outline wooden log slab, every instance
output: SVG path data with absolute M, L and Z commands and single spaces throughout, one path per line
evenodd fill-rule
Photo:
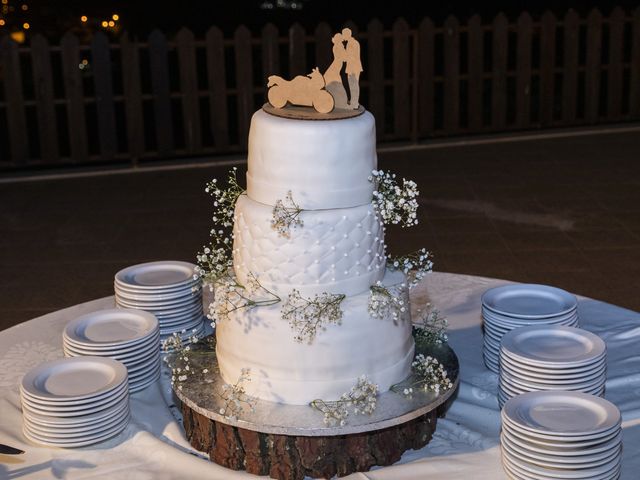
M 354 434 L 331 436 L 294 436 L 263 433 L 224 424 L 211 419 L 193 410 L 185 403 L 181 403 L 186 435 L 193 447 L 208 454 L 211 461 L 234 470 L 244 470 L 255 475 L 267 475 L 278 480 L 300 480 L 306 477 L 322 478 L 341 477 L 359 471 L 369 471 L 374 465 L 385 466 L 397 462 L 406 450 L 423 448 L 431 439 L 436 426 L 438 416 L 443 416 L 447 406 L 443 404 L 438 408 L 405 423 L 379 430 Z

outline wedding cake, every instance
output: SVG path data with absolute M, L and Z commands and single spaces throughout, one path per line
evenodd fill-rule
M 387 271 L 383 222 L 373 205 L 374 185 L 369 178 L 377 166 L 374 117 L 367 112 L 348 118 L 325 120 L 309 120 L 284 118 L 259 110 L 253 115 L 250 128 L 246 193 L 237 198 L 233 220 L 233 271 L 239 285 L 255 284 L 261 292 L 282 300 L 254 308 L 229 309 L 226 320 L 216 324 L 216 353 L 222 378 L 232 386 L 249 368 L 252 380 L 244 385 L 247 394 L 266 400 L 289 404 L 306 404 L 315 399 L 337 399 L 364 375 L 383 392 L 409 375 L 415 352 L 408 307 L 399 315 L 380 318 L 371 314 L 369 306 L 372 285 L 395 288 L 407 281 L 401 271 Z M 292 326 L 286 314 L 296 310 L 285 300 L 292 297 L 304 300 L 300 307 L 309 316 Z M 285 229 L 276 228 L 274 214 L 281 207 L 296 220 Z M 408 305 L 407 289 L 398 289 L 404 305 Z M 331 307 L 334 315 L 324 322 L 323 309 Z M 335 299 L 331 305 L 320 300 Z

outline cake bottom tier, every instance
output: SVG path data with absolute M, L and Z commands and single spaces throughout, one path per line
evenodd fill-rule
M 319 330 L 311 343 L 295 341 L 296 333 L 281 316 L 280 305 L 235 311 L 228 320 L 218 322 L 216 329 L 217 342 L 216 353 L 222 377 L 227 383 L 235 384 L 244 368 L 249 368 L 251 381 L 244 384 L 246 393 L 265 400 L 289 404 L 306 404 L 315 399 L 334 400 L 350 390 L 363 374 L 371 381 L 378 384 L 380 392 L 387 391 L 392 385 L 401 381 L 409 375 L 414 353 L 411 322 L 408 305 L 408 296 L 405 292 L 406 313 L 399 319 L 385 318 L 372 318 L 368 313 L 369 291 L 362 294 L 346 298 L 341 304 L 343 315 L 341 324 L 328 324 L 324 330 Z M 406 281 L 400 272 L 387 272 L 383 281 L 385 285 L 392 286 Z

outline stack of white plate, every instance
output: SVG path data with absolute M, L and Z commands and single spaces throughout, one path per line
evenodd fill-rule
M 127 367 L 130 392 L 136 392 L 145 388 L 159 379 L 161 363 L 158 345 L 160 336 L 158 321 L 153 314 L 141 310 L 125 309 L 109 309 L 90 313 L 73 320 L 65 328 L 63 334 L 63 349 L 66 357 L 85 356 L 95 356 L 112 358 L 121 362 Z
M 615 405 L 599 397 L 577 392 L 547 391 L 522 394 L 509 400 L 502 411 L 502 426 L 501 441 L 503 467 L 511 478 L 521 480 L 557 479 L 578 479 L 601 480 L 619 478 L 620 472 L 622 441 L 620 412 Z
M 127 370 L 122 363 L 108 358 L 92 357 L 75 357 L 49 362 L 36 367 L 24 376 L 20 386 L 21 400 L 23 412 L 23 433 L 27 439 L 40 444 L 67 448 L 86 446 L 106 440 L 120 433 L 127 425 L 130 418 Z
M 510 398 L 519 394 L 532 391 L 553 390 L 580 391 L 600 396 L 604 395 L 606 376 L 606 346 L 603 340 L 595 334 L 578 328 L 561 326 L 548 326 L 542 325 L 518 328 L 504 335 L 502 339 L 500 354 L 500 375 L 499 402 L 501 407 Z
M 205 327 L 203 311 L 201 281 L 195 273 L 195 265 L 186 262 L 174 261 L 157 261 L 133 266 L 123 269 L 116 274 L 114 283 L 116 302 L 118 307 L 144 310 L 154 314 L 159 321 L 161 341 L 168 339 L 175 333 L 179 335 L 184 343 L 189 343 L 189 339 L 202 333 Z
M 516 284 L 491 289 L 485 292 L 482 297 L 482 314 L 484 325 L 484 337 L 483 354 L 485 365 L 495 373 L 499 373 L 499 359 L 500 343 L 503 335 L 513 329 L 529 325 L 557 325 L 578 326 L 577 305 L 577 300 L 575 296 L 563 290 L 550 286 L 531 284 Z

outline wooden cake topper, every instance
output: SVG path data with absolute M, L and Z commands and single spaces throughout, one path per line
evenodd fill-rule
M 272 114 L 289 118 L 310 119 L 330 119 L 347 118 L 361 114 L 365 111 L 359 104 L 359 76 L 363 70 L 360 58 L 360 44 L 352 35 L 351 29 L 345 28 L 339 33 L 335 34 L 332 38 L 333 48 L 333 61 L 323 75 L 316 66 L 310 74 L 297 76 L 292 80 L 286 80 L 276 75 L 269 76 L 267 86 L 269 103 L 264 105 L 264 110 Z M 343 69 L 347 77 L 347 86 L 343 82 L 341 73 Z M 312 107 L 315 111 L 305 108 L 298 107 Z

